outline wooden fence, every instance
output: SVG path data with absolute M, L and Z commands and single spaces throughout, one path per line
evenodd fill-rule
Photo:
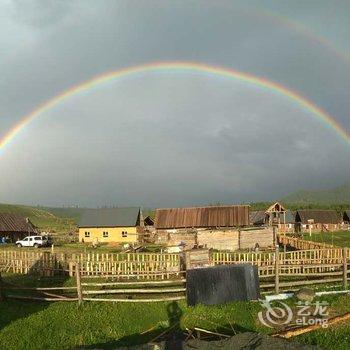
M 217 252 L 212 255 L 213 265 L 228 264 L 250 263 L 258 267 L 258 272 L 261 284 L 259 285 L 263 290 L 274 289 L 277 294 L 281 290 L 294 290 L 300 288 L 300 286 L 322 284 L 330 283 L 335 284 L 342 284 L 347 288 L 348 280 L 348 266 L 350 259 L 350 255 L 347 248 L 333 248 L 331 249 L 305 250 L 286 252 L 281 252 L 277 249 L 272 253 L 231 253 Z
M 142 302 L 179 300 L 185 298 L 186 271 L 180 271 L 180 256 L 176 254 L 177 258 L 167 256 L 156 260 L 162 264 L 154 266 L 156 258 L 149 256 L 143 258 L 133 255 L 129 256 L 130 260 L 127 271 L 123 268 L 114 275 L 108 269 L 99 271 L 93 270 L 86 271 L 86 261 L 82 264 L 69 262 L 69 270 L 60 272 L 69 273 L 76 278 L 76 286 L 69 286 L 34 288 L 26 288 L 7 286 L 7 289 L 21 289 L 38 293 L 40 296 L 5 295 L 17 299 L 43 300 L 52 301 L 60 300 L 97 301 Z M 301 286 L 325 284 L 347 288 L 349 276 L 348 266 L 350 259 L 348 248 L 342 249 L 325 249 L 296 251 L 284 253 L 277 250 L 272 253 L 230 253 L 216 252 L 211 255 L 211 265 L 251 263 L 258 267 L 262 295 L 274 292 L 298 290 Z M 157 271 L 161 268 L 165 268 L 163 262 L 171 261 L 170 268 L 176 266 L 176 272 L 169 270 Z M 144 270 L 144 261 L 148 258 L 154 271 Z M 30 268 L 26 267 L 27 262 L 23 260 L 19 270 L 23 273 Z M 74 292 L 74 295 L 65 295 L 61 292 Z M 44 265 L 44 271 L 51 271 L 48 266 Z M 96 263 L 107 264 L 103 260 Z M 49 259 L 42 261 L 49 262 L 53 261 Z M 121 260 L 122 264 L 126 264 L 125 260 Z M 87 282 L 81 281 L 88 278 Z M 29 262 L 32 263 L 31 256 Z M 136 262 L 141 262 L 140 266 Z
M 334 246 L 329 244 L 304 240 L 297 238 L 284 235 L 278 235 L 278 243 L 282 245 L 291 247 L 295 249 L 301 250 L 320 249 L 330 249 L 334 248 Z
M 178 274 L 181 269 L 180 258 L 179 254 L 159 253 L 92 253 L 72 254 L 43 252 L 37 251 L 33 252 L 0 250 L 0 271 L 24 274 L 34 272 L 39 272 L 44 275 L 65 274 L 73 275 L 74 271 L 73 266 L 78 263 L 80 266 L 82 275 L 124 275 L 131 276 L 131 275 L 149 278 L 166 278 L 173 274 Z
M 82 271 L 78 262 L 73 265 L 75 280 L 74 286 L 71 282 L 66 286 L 62 285 L 58 286 L 53 285 L 32 287 L 23 286 L 2 280 L 0 275 L 0 297 L 5 298 L 19 300 L 46 301 L 76 301 L 80 304 L 84 301 L 121 302 L 142 302 L 173 301 L 185 299 L 186 295 L 186 281 L 184 272 L 175 279 L 159 280 L 135 280 L 131 281 L 126 279 L 126 276 L 122 276 L 118 275 L 111 278 L 105 276 L 101 277 L 96 281 L 92 280 L 93 275 L 82 275 Z M 139 275 L 129 276 L 127 277 L 139 277 Z
M 44 252 L 7 251 L 0 250 L 0 271 L 25 274 L 33 272 L 38 272 L 45 276 L 62 275 L 76 276 L 76 266 L 79 265 L 79 271 L 83 278 L 89 278 L 112 277 L 116 280 L 168 280 L 185 278 L 183 272 L 186 261 L 186 255 L 176 254 L 144 253 L 110 254 L 105 253 L 67 254 Z M 299 250 L 287 252 L 260 252 L 256 253 L 220 252 L 212 252 L 207 261 L 208 265 L 233 264 L 250 263 L 257 266 L 262 289 L 267 291 L 273 289 L 277 292 L 286 289 L 297 288 L 301 285 L 324 283 L 339 283 L 347 285 L 348 275 L 348 264 L 350 260 L 350 255 L 347 248 L 328 248 L 324 249 L 317 249 Z

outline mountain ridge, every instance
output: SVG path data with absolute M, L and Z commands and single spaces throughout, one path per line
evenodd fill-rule
M 329 189 L 313 190 L 305 190 L 305 189 L 294 192 L 286 196 L 281 199 L 282 202 L 291 203 L 305 203 L 336 204 L 343 204 L 350 203 L 350 183 L 346 183 L 346 184 Z

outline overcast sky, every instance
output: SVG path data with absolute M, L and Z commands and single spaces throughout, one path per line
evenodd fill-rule
M 113 205 L 174 206 L 204 204 L 218 202 L 233 203 L 277 199 L 295 190 L 333 187 L 349 181 L 350 147 L 337 133 L 291 99 L 242 81 L 189 72 L 153 72 L 113 81 L 75 96 L 44 113 L 23 130 L 0 154 L 0 202 L 51 205 L 77 204 L 83 206 Z M 349 108 L 350 94 L 350 1 L 279 1 L 180 1 L 84 0 L 80 1 L 38 0 L 1 0 L 0 8 L 0 137 L 4 136 L 19 120 L 43 102 L 68 88 L 104 72 L 155 61 L 192 61 L 231 68 L 271 80 L 297 91 L 336 118 L 346 129 L 350 130 Z

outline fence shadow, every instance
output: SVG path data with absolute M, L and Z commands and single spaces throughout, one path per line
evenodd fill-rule
M 139 333 L 132 334 L 112 341 L 90 345 L 75 347 L 74 350 L 93 349 L 97 350 L 120 349 L 130 349 L 134 347 L 138 349 L 148 349 L 147 344 L 157 343 L 159 350 L 182 350 L 187 339 L 192 338 L 184 333 L 181 327 L 181 320 L 183 316 L 183 312 L 177 302 L 173 301 L 166 306 L 166 308 L 168 319 L 168 327 L 159 327 L 156 329 Z M 233 330 L 232 325 L 222 325 L 215 328 L 215 332 L 232 336 L 238 333 L 251 332 L 255 330 L 245 328 L 237 325 L 236 324 Z M 214 340 L 219 340 L 221 337 L 206 335 L 205 339 L 209 341 Z
M 1 280 L 2 300 L 0 300 L 0 331 L 11 323 L 19 319 L 28 317 L 45 309 L 50 306 L 50 302 L 38 300 L 30 300 L 30 297 L 43 298 L 49 297 L 54 297 L 54 295 L 61 295 L 60 291 L 53 291 L 54 294 L 42 291 L 37 291 L 29 290 L 30 288 L 47 287 L 53 286 L 56 287 L 63 287 L 69 275 L 60 274 L 56 275 L 54 273 L 58 271 L 50 270 L 46 264 L 46 258 L 41 258 L 36 260 L 29 269 L 27 274 L 17 274 L 1 273 Z M 23 296 L 23 300 L 19 298 Z M 18 300 L 14 298 L 19 297 Z

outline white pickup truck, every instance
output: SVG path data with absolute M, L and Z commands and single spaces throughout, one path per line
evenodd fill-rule
M 20 240 L 16 241 L 17 248 L 18 247 L 33 247 L 37 248 L 47 246 L 51 246 L 52 243 L 48 236 L 28 236 Z

